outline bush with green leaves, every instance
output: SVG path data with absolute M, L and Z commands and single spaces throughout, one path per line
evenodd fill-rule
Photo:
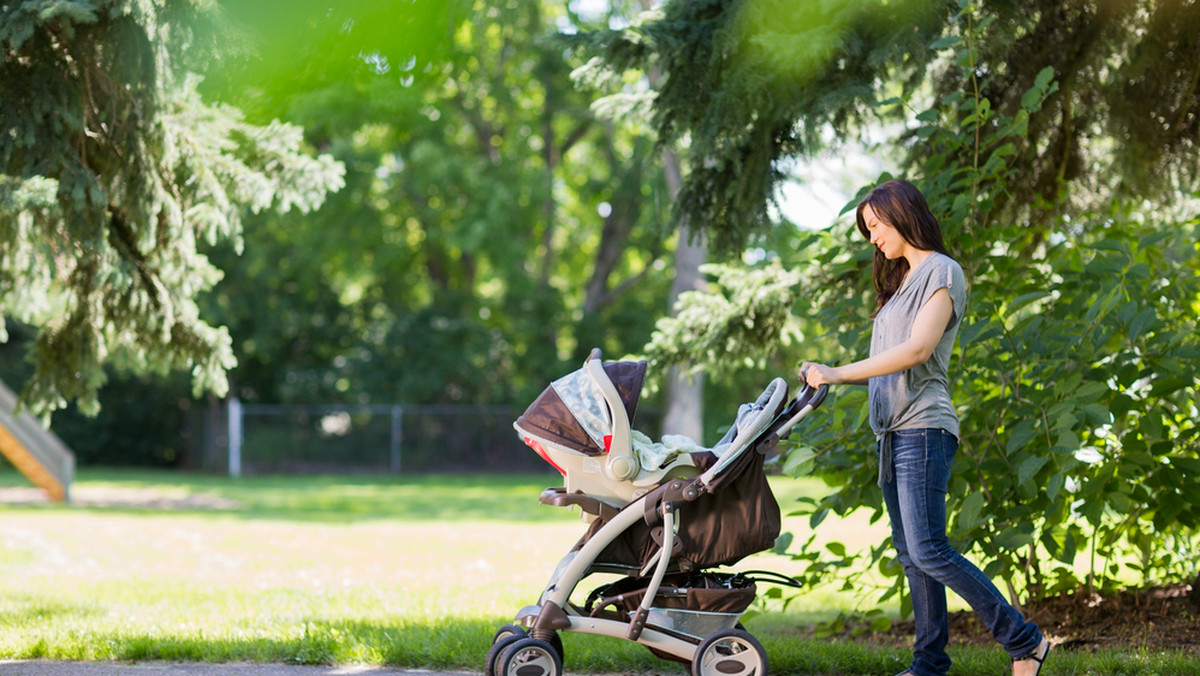
M 1177 581 L 1194 577 L 1200 510 L 1200 468 L 1194 364 L 1200 356 L 1196 318 L 1200 300 L 1196 237 L 1200 221 L 1148 204 L 1115 200 L 1108 212 L 1071 213 L 1069 194 L 1055 204 L 1027 205 L 1056 214 L 1041 228 L 996 209 L 998 199 L 1024 178 L 1010 166 L 1039 142 L 1028 135 L 1028 119 L 1057 89 L 1052 67 L 1044 68 L 1030 85 L 1015 116 L 999 116 L 982 92 L 975 42 L 990 24 L 975 5 L 964 0 L 954 33 L 934 44 L 957 62 L 963 88 L 915 114 L 915 129 L 905 141 L 922 150 L 911 155 L 907 176 L 923 189 L 968 280 L 968 301 L 951 367 L 951 391 L 961 418 L 961 443 L 949 485 L 948 520 L 951 542 L 983 567 L 1018 602 L 1078 589 Z M 850 223 L 804 238 L 812 264 L 805 293 L 777 294 L 808 327 L 820 326 L 829 334 L 806 342 L 795 358 L 843 364 L 867 356 L 873 303 L 870 285 L 871 249 Z M 828 515 L 866 507 L 883 518 L 874 439 L 868 426 L 865 388 L 837 387 L 783 461 L 784 472 L 821 474 L 835 490 L 824 499 L 807 504 L 815 527 Z M 847 585 L 863 584 L 872 568 L 889 580 L 879 602 L 903 593 L 902 573 L 887 541 L 867 552 L 848 552 L 836 542 L 819 551 L 783 539 L 777 549 L 812 563 L 808 582 L 836 579 Z M 687 341 L 688 330 L 662 325 L 650 358 L 669 362 L 682 360 L 657 346 Z M 762 345 L 725 345 L 733 359 Z M 778 331 L 756 334 L 771 340 Z

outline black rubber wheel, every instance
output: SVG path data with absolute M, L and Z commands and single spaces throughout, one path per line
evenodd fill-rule
M 508 624 L 499 628 L 494 634 L 491 643 L 494 644 L 500 640 L 512 636 L 526 636 L 528 632 L 525 628 L 518 625 Z
M 698 646 L 692 661 L 691 670 L 693 676 L 767 676 L 768 663 L 765 651 L 757 639 L 744 630 L 736 629 L 728 629 L 714 633 L 708 637 Z
M 525 633 L 507 633 L 501 634 L 499 631 L 491 646 L 485 659 L 484 672 L 485 676 L 498 676 L 501 672 L 497 670 L 497 663 L 500 657 L 507 648 L 519 640 L 526 638 Z
M 565 664 L 565 654 L 563 646 L 563 642 L 560 634 L 556 632 L 551 638 L 546 640 L 556 651 L 558 653 L 560 661 Z
M 494 676 L 563 676 L 563 663 L 559 652 L 548 642 L 526 636 L 507 644 L 495 663 Z
M 529 635 L 528 630 L 520 625 L 509 624 L 501 627 L 494 633 L 492 640 L 492 646 L 503 639 L 515 636 L 520 637 L 524 637 Z M 545 639 L 558 653 L 561 659 L 565 662 L 565 654 L 561 635 L 556 632 L 551 638 Z

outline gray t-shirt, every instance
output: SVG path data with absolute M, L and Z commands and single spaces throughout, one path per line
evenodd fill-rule
M 938 289 L 946 288 L 952 300 L 953 314 L 929 360 L 902 372 L 870 378 L 868 384 L 871 426 L 877 437 L 882 438 L 885 433 L 907 429 L 940 428 L 958 437 L 959 421 L 949 394 L 947 371 L 958 327 L 963 314 L 966 296 L 965 279 L 960 265 L 948 256 L 934 252 L 915 269 L 898 291 L 881 309 L 875 318 L 870 348 L 871 357 L 904 342 L 910 337 L 912 327 L 919 311 Z

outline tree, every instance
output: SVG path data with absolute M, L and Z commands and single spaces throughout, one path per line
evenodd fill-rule
M 770 208 L 782 177 L 781 160 L 813 152 L 822 146 L 820 135 L 827 124 L 844 133 L 870 110 L 878 80 L 918 79 L 930 54 L 924 47 L 935 39 L 953 9 L 952 3 L 847 1 L 831 3 L 798 3 L 785 0 L 676 0 L 627 28 L 590 32 L 573 41 L 618 72 L 633 69 L 661 71 L 662 82 L 653 93 L 652 119 L 659 143 L 665 147 L 686 138 L 691 160 L 672 212 L 673 220 L 704 232 L 717 255 L 732 256 L 771 227 Z
M 1005 193 L 994 195 L 998 208 L 995 216 L 1026 222 L 1033 228 L 1032 243 L 1056 226 L 1055 220 L 1066 204 L 1079 211 L 1104 209 L 1113 198 L 1149 199 L 1167 207 L 1190 193 L 1200 170 L 1200 62 L 1194 57 L 1200 48 L 1200 3 L 1193 0 L 1098 2 L 1093 0 L 1074 2 L 992 0 L 980 4 L 986 15 L 971 46 L 976 60 L 970 88 L 995 105 L 995 115 L 1013 117 L 1021 111 L 1022 96 L 1042 69 L 1052 65 L 1058 87 L 1039 109 L 1029 111 L 1029 147 L 1021 145 L 1012 160 L 1024 179 L 1013 182 Z M 934 101 L 963 92 L 959 70 L 947 68 L 931 74 Z M 925 143 L 910 145 L 915 161 L 929 150 Z
M 72 400 L 91 413 L 97 408 L 96 392 L 106 379 L 105 364 L 135 373 L 190 369 L 195 390 L 226 391 L 225 372 L 235 364 L 228 330 L 208 324 L 199 311 L 196 297 L 221 277 L 203 249 L 222 240 L 240 246 L 243 211 L 311 211 L 342 184 L 342 166 L 326 155 L 313 157 L 305 151 L 301 129 L 285 123 L 249 124 L 235 107 L 203 103 L 193 70 L 214 55 L 221 35 L 213 5 L 181 1 L 82 0 L 71 3 L 28 0 L 0 6 L 0 42 L 3 46 L 0 155 L 0 282 L 2 314 L 40 327 L 31 357 L 36 367 L 22 397 L 32 409 L 46 415 Z
M 1012 582 L 1012 597 L 1034 598 L 1087 586 L 1117 586 L 1124 570 L 1137 571 L 1145 582 L 1193 577 L 1194 533 L 1198 525 L 1200 446 L 1194 414 L 1198 380 L 1181 365 L 1200 355 L 1195 312 L 1200 292 L 1193 256 L 1198 229 L 1194 213 L 1147 207 L 1116 192 L 1103 201 L 1088 195 L 1092 210 L 1079 210 L 1066 181 L 1035 213 L 1010 198 L 1028 187 L 1028 169 L 1045 159 L 1046 138 L 1034 137 L 1035 123 L 1062 98 L 1056 67 L 1012 63 L 1009 68 L 1029 73 L 1023 90 L 999 89 L 1007 98 L 993 102 L 985 93 L 993 67 L 982 60 L 997 22 L 986 4 L 964 3 L 944 37 L 931 43 L 930 51 L 944 50 L 950 72 L 938 74 L 943 91 L 926 106 L 910 95 L 890 100 L 911 117 L 912 134 L 898 140 L 911 150 L 905 171 L 925 192 L 972 284 L 960 334 L 953 387 L 962 422 L 962 449 L 950 483 L 950 535 L 965 549 L 985 558 L 988 574 Z M 867 351 L 870 250 L 857 240 L 853 225 L 844 223 L 832 231 L 805 236 L 814 264 L 802 273 L 815 293 L 754 294 L 766 307 L 740 317 L 777 317 L 785 309 L 833 328 L 824 343 L 834 351 L 805 351 L 796 357 L 839 363 L 863 357 Z M 872 455 L 845 450 L 870 447 L 865 392 L 846 389 L 830 397 L 802 444 L 789 450 L 784 469 L 796 473 L 818 470 L 837 490 L 812 506 L 812 523 L 863 506 L 883 514 Z M 756 322 L 721 354 L 775 349 L 778 321 Z M 878 569 L 895 576 L 885 599 L 900 591 L 900 570 L 883 544 L 862 556 L 854 570 Z M 700 322 L 663 323 L 657 343 L 673 349 L 687 344 Z M 810 548 L 797 555 L 814 561 L 813 571 L 847 570 L 854 555 L 831 563 Z M 705 353 L 666 349 L 662 356 L 708 368 Z M 1148 158 L 1185 167 L 1195 160 L 1183 143 L 1178 157 Z M 1091 557 L 1081 577 L 1075 565 L 1085 552 Z M 712 296 L 694 298 L 695 304 L 722 302 Z
M 562 3 L 411 3 L 350 2 L 330 10 L 302 5 L 286 40 L 294 57 L 284 66 L 252 65 L 244 78 L 235 69 L 207 79 L 206 86 L 258 117 L 281 116 L 303 124 L 311 144 L 330 152 L 347 165 L 346 186 L 318 213 L 288 221 L 267 213 L 255 218 L 240 265 L 210 295 L 215 314 L 230 326 L 241 365 L 234 373 L 239 395 L 248 400 L 295 401 L 361 400 L 414 403 L 509 403 L 526 401 L 598 346 L 611 358 L 634 351 L 651 332 L 654 311 L 669 285 L 669 242 L 656 222 L 665 197 L 651 138 L 634 125 L 610 122 L 591 109 L 592 93 L 571 81 L 572 64 L 559 45 L 541 39 L 561 26 L 593 19 L 572 14 Z M 427 30 L 415 47 L 400 33 L 374 30 L 373 16 L 389 7 L 402 16 L 414 11 Z

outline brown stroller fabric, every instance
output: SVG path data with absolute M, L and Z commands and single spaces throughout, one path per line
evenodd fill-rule
M 754 581 L 737 574 L 705 573 L 677 574 L 665 577 L 650 606 L 656 608 L 685 610 L 716 613 L 741 614 L 752 604 L 756 596 L 756 585 Z M 594 590 L 588 600 L 585 611 L 593 616 L 601 615 L 610 606 L 625 613 L 636 611 L 644 598 L 647 588 L 645 580 L 631 577 L 627 577 Z
M 733 564 L 745 557 L 772 547 L 781 531 L 781 513 L 763 470 L 764 455 L 751 446 L 709 486 L 712 491 L 704 494 L 694 501 L 677 503 L 679 528 L 676 540 L 678 549 L 673 556 L 675 569 L 686 572 Z M 597 556 L 593 565 L 644 569 L 657 554 L 661 543 L 661 523 L 648 523 L 644 519 L 624 531 Z M 597 518 L 574 548 L 578 551 L 607 521 Z

